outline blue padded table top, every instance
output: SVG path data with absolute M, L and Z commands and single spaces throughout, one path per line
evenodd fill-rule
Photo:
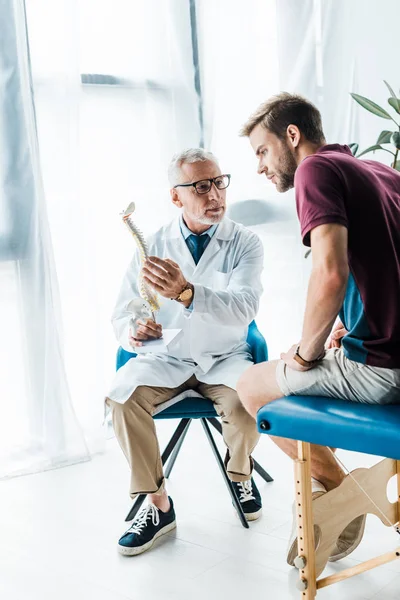
M 257 416 L 258 429 L 262 433 L 328 446 L 391 458 L 400 460 L 400 405 L 373 405 L 323 397 L 305 396 L 287 396 L 272 402 L 259 410 Z

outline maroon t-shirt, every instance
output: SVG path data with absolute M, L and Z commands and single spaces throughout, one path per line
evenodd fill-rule
M 319 225 L 331 223 L 343 224 L 348 230 L 348 254 L 350 273 L 346 294 L 340 317 L 349 333 L 343 340 L 343 348 L 346 356 L 352 360 L 374 366 L 390 368 L 400 368 L 400 173 L 394 169 L 375 161 L 355 159 L 347 146 L 333 144 L 324 146 L 314 154 L 304 159 L 296 171 L 295 178 L 296 204 L 304 244 L 310 247 L 310 231 Z

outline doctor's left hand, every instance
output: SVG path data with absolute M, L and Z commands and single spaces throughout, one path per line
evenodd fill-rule
M 177 298 L 187 284 L 188 283 L 181 270 L 178 264 L 170 259 L 161 259 L 151 255 L 145 262 L 142 271 L 145 282 L 156 290 L 163 297 L 172 299 Z

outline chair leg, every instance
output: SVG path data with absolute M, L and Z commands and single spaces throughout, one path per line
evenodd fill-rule
M 142 494 L 138 495 L 129 512 L 125 519 L 126 522 L 132 521 L 135 517 L 143 503 L 146 497 L 146 494 Z
M 265 471 L 261 465 L 256 461 L 253 458 L 254 464 L 254 469 L 261 477 L 265 482 L 270 483 L 268 482 L 273 482 L 274 480 L 267 471 Z
M 191 419 L 189 419 L 187 424 L 180 437 L 168 461 L 168 463 L 165 472 L 165 478 L 169 478 L 171 472 L 184 440 L 191 423 Z
M 264 469 L 258 462 L 253 459 L 254 469 L 267 483 L 274 481 L 273 479 L 268 472 L 264 470 Z M 208 418 L 208 420 L 218 432 L 222 435 L 222 427 L 220 422 L 214 417 L 212 418 Z
M 189 425 L 190 425 L 191 419 L 187 418 L 183 418 L 179 423 L 177 427 L 165 449 L 161 457 L 162 464 L 165 465 L 168 459 L 178 443 L 179 443 L 181 438 L 186 432 Z M 134 503 L 125 520 L 127 522 L 133 520 L 144 501 L 147 495 L 148 494 L 140 494 L 136 498 Z M 176 455 L 174 460 L 176 460 Z M 172 465 L 170 470 L 172 469 Z
M 208 424 L 206 418 L 201 418 L 200 420 L 217 462 L 223 476 L 223 478 L 230 494 L 233 503 L 235 507 L 243 527 L 249 528 L 249 525 L 244 514 L 242 507 L 238 498 L 235 493 L 232 483 L 228 477 L 226 470 L 219 452 L 216 445 Z
M 212 418 L 208 418 L 208 420 L 213 427 L 222 435 L 222 428 L 221 424 L 218 420 L 217 418 L 213 417 Z

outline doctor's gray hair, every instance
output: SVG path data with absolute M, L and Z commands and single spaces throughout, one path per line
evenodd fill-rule
M 174 155 L 168 169 L 168 176 L 171 187 L 175 186 L 181 182 L 181 166 L 184 164 L 190 164 L 199 162 L 212 161 L 219 167 L 218 161 L 212 153 L 201 148 L 191 148 Z

